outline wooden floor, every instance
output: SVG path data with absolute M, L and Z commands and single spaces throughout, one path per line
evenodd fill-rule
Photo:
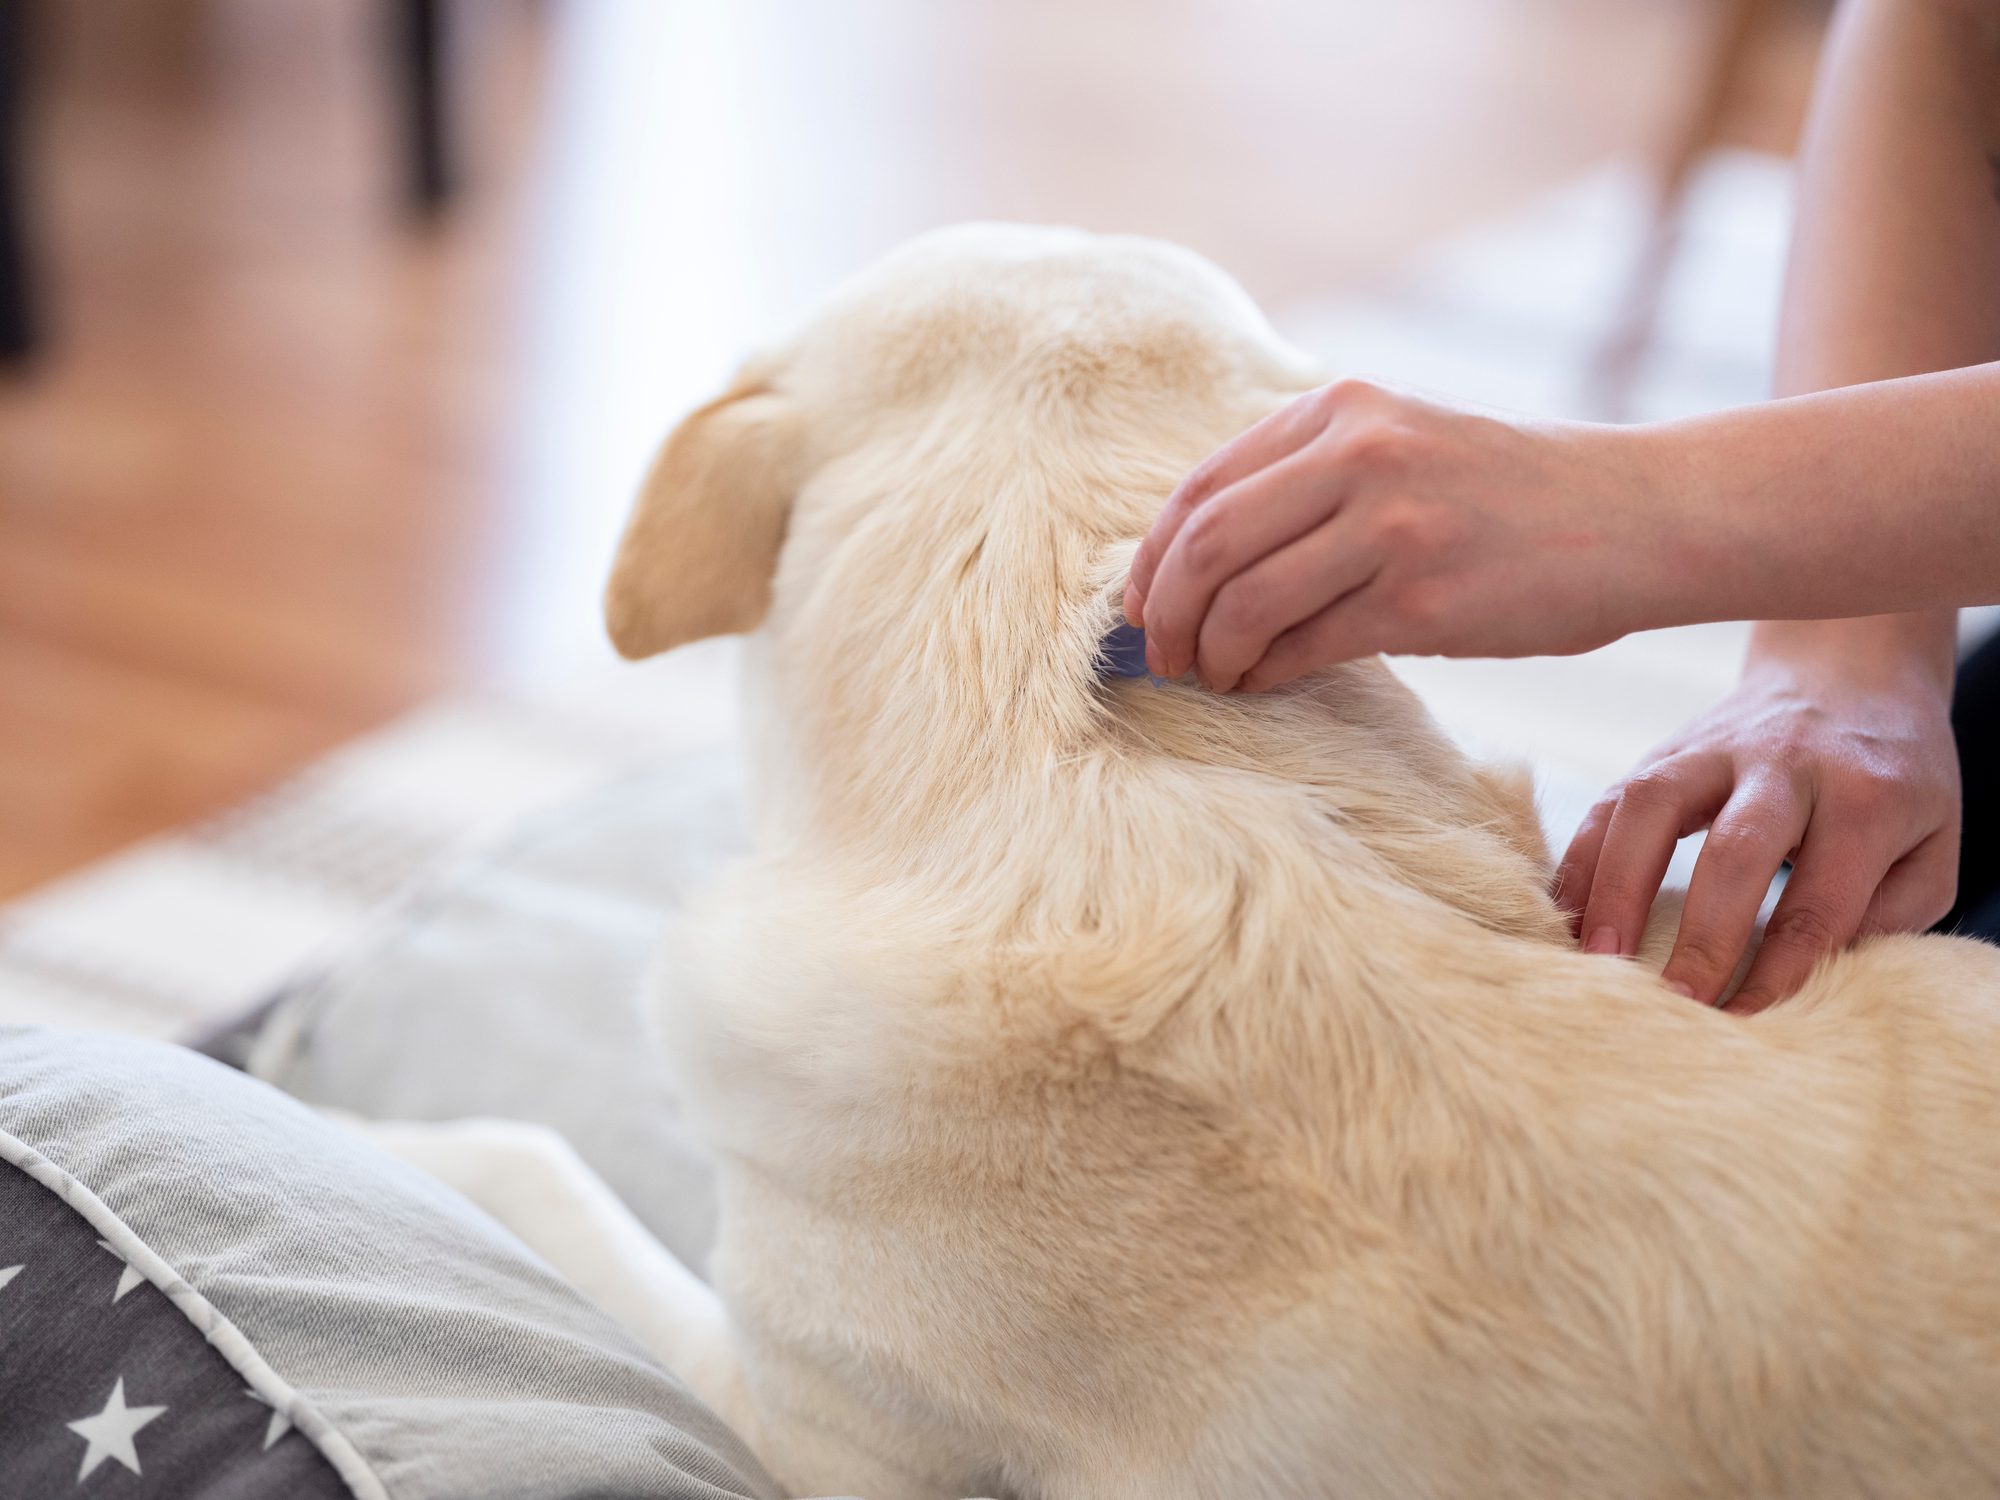
M 456 5 L 455 59 L 469 191 L 445 223 L 426 227 L 400 213 L 377 7 L 364 0 L 71 0 L 43 8 L 32 141 L 50 343 L 35 367 L 0 382 L 0 895 L 16 892 L 149 832 L 217 809 L 425 696 L 455 684 L 570 670 L 595 653 L 594 591 L 646 446 L 756 339 L 782 327 L 838 276 L 914 230 L 975 215 L 1065 221 L 1167 234 L 1214 255 L 1269 305 L 1329 292 L 1391 266 L 1415 244 L 1607 157 L 1646 151 L 1668 134 L 1715 12 L 1711 0 L 1283 0 L 1255 7 L 1123 0 L 748 0 L 733 5 L 617 0 Z M 1785 150 L 1795 132 L 1819 18 L 1786 8 L 1760 42 L 1726 128 L 1729 139 Z

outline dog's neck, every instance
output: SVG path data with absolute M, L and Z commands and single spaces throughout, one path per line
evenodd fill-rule
M 1546 856 L 1524 783 L 1471 764 L 1379 661 L 1351 663 L 1271 694 L 1218 697 L 1191 685 L 1104 678 L 1096 659 L 1131 543 L 1159 499 L 1135 494 L 1096 534 L 1055 505 L 874 505 L 838 526 L 812 515 L 788 542 L 773 613 L 749 654 L 761 889 L 781 892 L 789 983 L 816 996 L 831 1038 L 815 1055 L 853 1061 L 853 1107 L 877 1099 L 881 1068 L 916 1069 L 881 1052 L 875 1029 L 884 1011 L 923 1018 L 909 1035 L 948 1055 L 950 1034 L 968 1035 L 985 1058 L 993 1021 L 1058 1053 L 1147 1069 L 1204 1100 L 1225 1089 L 1237 1107 L 1297 1134 L 1328 1182 L 1355 1173 L 1337 1158 L 1368 1120 L 1392 1110 L 1422 1139 L 1479 1135 L 1480 1090 L 1513 1088 L 1505 1075 L 1524 1047 L 1549 1047 L 1548 1073 L 1561 1074 L 1575 1032 L 1552 974 L 1582 963 L 1546 890 Z M 1370 1193 L 1400 1193 L 1404 1166 L 1380 1163 Z M 1480 1049 L 1503 1024 L 1512 1050 Z
M 982 911 L 1044 930 L 1113 919 L 1133 878 L 1201 869 L 1196 850 L 1245 869 L 1254 895 L 1260 866 L 1276 869 L 1279 844 L 1313 851 L 1317 883 L 1388 878 L 1493 931 L 1556 941 L 1565 929 L 1543 889 L 1545 854 L 1525 784 L 1470 764 L 1380 662 L 1349 663 L 1288 692 L 1222 699 L 1190 685 L 1104 678 L 1096 664 L 1134 532 L 1156 504 L 1161 477 L 962 472 L 953 483 L 991 496 L 985 506 L 938 504 L 923 494 L 823 507 L 790 546 L 759 671 L 770 712 L 759 738 L 782 761 L 760 780 L 776 826 L 838 843 L 844 860 L 949 891 L 977 889 Z

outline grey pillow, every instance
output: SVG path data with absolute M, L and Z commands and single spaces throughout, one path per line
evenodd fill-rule
M 497 1223 L 456 1194 L 261 1083 L 182 1048 L 122 1038 L 0 1027 L 0 1427 L 0 1469 L 12 1494 L 92 1494 L 141 1473 L 148 1492 L 200 1500 L 279 1495 L 446 1500 L 574 1500 L 583 1496 L 710 1500 L 777 1493 L 741 1444 L 676 1381 Z
M 241 1056 L 250 1071 L 311 1102 L 388 1120 L 501 1116 L 556 1128 L 682 1262 L 701 1273 L 714 1232 L 714 1191 L 705 1157 L 684 1130 L 638 1012 L 641 975 L 656 955 L 665 917 L 716 865 L 748 845 L 739 754 L 727 749 L 681 755 L 596 791 L 525 826 L 497 851 L 453 873 L 388 918 L 371 937 L 279 998 Z

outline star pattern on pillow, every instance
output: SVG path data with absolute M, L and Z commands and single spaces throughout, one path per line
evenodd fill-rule
M 297 1431 L 284 1401 L 249 1384 L 182 1309 L 113 1239 L 20 1169 L 0 1162 L 0 1496 L 198 1500 L 211 1493 L 283 1496 L 287 1500 L 340 1500 L 352 1493 L 317 1448 Z M 119 1263 L 115 1278 L 105 1255 Z
M 126 1400 L 123 1376 L 116 1381 L 102 1411 L 93 1416 L 69 1422 L 66 1426 L 88 1443 L 78 1476 L 79 1482 L 87 1478 L 104 1460 L 113 1459 L 135 1474 L 143 1473 L 134 1442 L 137 1433 L 168 1410 L 164 1405 L 129 1406 Z

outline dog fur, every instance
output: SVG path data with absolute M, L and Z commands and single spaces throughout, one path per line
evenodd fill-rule
M 1881 937 L 1827 961 L 1793 1001 L 1747 1020 L 1675 998 L 1646 966 L 1579 954 L 1546 893 L 1547 859 L 1525 776 L 1470 764 L 1379 661 L 1353 662 L 1262 697 L 1103 677 L 1095 662 L 1134 544 L 1180 475 L 1232 434 L 1322 380 L 1218 270 L 1172 246 L 1065 231 L 981 225 L 928 235 L 883 261 L 670 437 L 636 507 L 607 595 L 613 639 L 630 656 L 747 629 L 758 845 L 680 920 L 651 996 L 666 1061 L 718 1162 L 722 1215 L 711 1306 L 656 1340 L 793 1493 L 902 1496 L 1514 1498 L 2000 1495 L 2000 951 L 1960 939 Z

